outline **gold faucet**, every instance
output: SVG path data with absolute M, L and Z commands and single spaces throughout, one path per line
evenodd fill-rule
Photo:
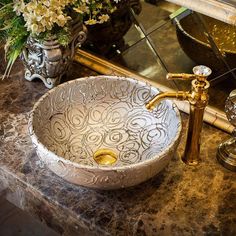
M 149 101 L 146 106 L 147 109 L 150 110 L 154 109 L 159 102 L 164 99 L 168 99 L 187 100 L 190 104 L 190 111 L 188 127 L 187 139 L 184 154 L 182 159 L 186 164 L 191 165 L 197 165 L 201 160 L 199 155 L 200 153 L 200 136 L 202 127 L 204 110 L 208 103 L 209 97 L 208 93 L 208 89 L 210 85 L 206 78 L 211 74 L 211 69 L 205 66 L 200 65 L 193 68 L 193 74 L 186 74 L 182 73 L 178 74 L 167 73 L 167 79 L 172 80 L 176 79 L 187 80 L 192 80 L 192 86 L 190 91 L 166 92 L 158 94 Z

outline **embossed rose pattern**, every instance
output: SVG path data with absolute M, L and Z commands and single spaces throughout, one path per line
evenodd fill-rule
M 114 164 L 118 166 L 128 165 L 149 159 L 153 157 L 167 146 L 174 136 L 179 125 L 179 121 L 175 119 L 176 113 L 170 104 L 163 102 L 152 112 L 147 111 L 144 107 L 148 100 L 159 91 L 145 84 L 124 78 L 120 78 L 114 81 L 109 78 L 104 77 L 97 79 L 89 78 L 83 81 L 74 82 L 73 86 L 69 88 L 60 87 L 54 91 L 52 96 L 45 98 L 42 104 L 38 109 L 38 115 L 34 119 L 36 124 L 35 131 L 40 134 L 39 139 L 50 151 L 54 152 L 58 155 L 71 161 L 87 165 L 98 165 L 93 159 L 93 153 L 100 148 L 108 148 L 116 151 L 119 154 L 118 161 Z M 170 125 L 171 127 L 170 131 L 167 130 Z
M 31 122 L 30 127 L 31 137 L 36 147 L 39 156 L 55 173 L 71 182 L 86 186 L 103 188 L 107 189 L 134 185 L 151 177 L 158 172 L 166 165 L 173 154 L 177 145 L 181 127 L 179 113 L 172 102 L 168 101 L 163 101 L 151 112 L 146 109 L 145 104 L 159 91 L 143 82 L 128 78 L 112 76 L 96 76 L 74 80 L 58 86 L 54 89 L 47 92 L 38 102 L 35 106 L 31 116 Z M 107 148 L 112 150 L 118 154 L 118 161 L 111 166 L 99 166 L 93 158 L 94 152 L 102 148 Z M 137 166 L 136 164 L 145 162 L 143 166 Z

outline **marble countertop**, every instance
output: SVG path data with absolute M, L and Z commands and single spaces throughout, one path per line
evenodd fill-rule
M 14 67 L 11 78 L 0 81 L 0 193 L 19 207 L 37 217 L 58 232 L 64 235 L 179 235 L 236 235 L 236 174 L 223 168 L 216 160 L 216 151 L 220 142 L 229 137 L 226 133 L 204 124 L 202 136 L 201 156 L 204 162 L 196 167 L 189 167 L 180 162 L 180 156 L 183 152 L 187 116 L 183 114 L 183 135 L 177 153 L 166 169 L 153 179 L 136 187 L 121 190 L 107 191 L 91 190 L 68 183 L 54 174 L 40 163 L 31 142 L 27 129 L 28 116 L 36 100 L 47 91 L 42 82 L 38 81 L 28 82 L 23 79 L 22 65 L 18 62 Z M 80 77 L 95 73 L 79 65 L 75 65 L 77 71 L 70 78 Z M 0 60 L 0 71 L 4 69 L 3 64 Z

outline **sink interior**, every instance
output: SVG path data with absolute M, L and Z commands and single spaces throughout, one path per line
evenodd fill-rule
M 153 158 L 158 154 L 164 153 L 180 131 L 180 123 L 179 114 L 171 101 L 162 101 L 153 112 L 146 111 L 145 105 L 150 98 L 157 94 L 158 90 L 142 82 L 127 78 L 107 76 L 96 76 L 68 82 L 68 86 L 59 86 L 42 97 L 34 109 L 34 117 L 32 125 L 39 142 L 56 155 L 77 164 L 89 166 L 117 167 L 130 165 L 145 161 Z M 108 150 L 112 152 L 115 157 L 114 161 L 103 162 L 96 159 L 96 153 L 100 151 Z

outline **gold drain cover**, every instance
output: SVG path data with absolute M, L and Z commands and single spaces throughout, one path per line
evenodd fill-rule
M 96 162 L 97 163 L 101 165 L 110 165 L 114 164 L 117 160 L 117 154 L 113 151 L 109 149 L 107 149 L 103 148 L 105 149 L 100 149 L 95 152 L 93 156 L 93 157 Z

